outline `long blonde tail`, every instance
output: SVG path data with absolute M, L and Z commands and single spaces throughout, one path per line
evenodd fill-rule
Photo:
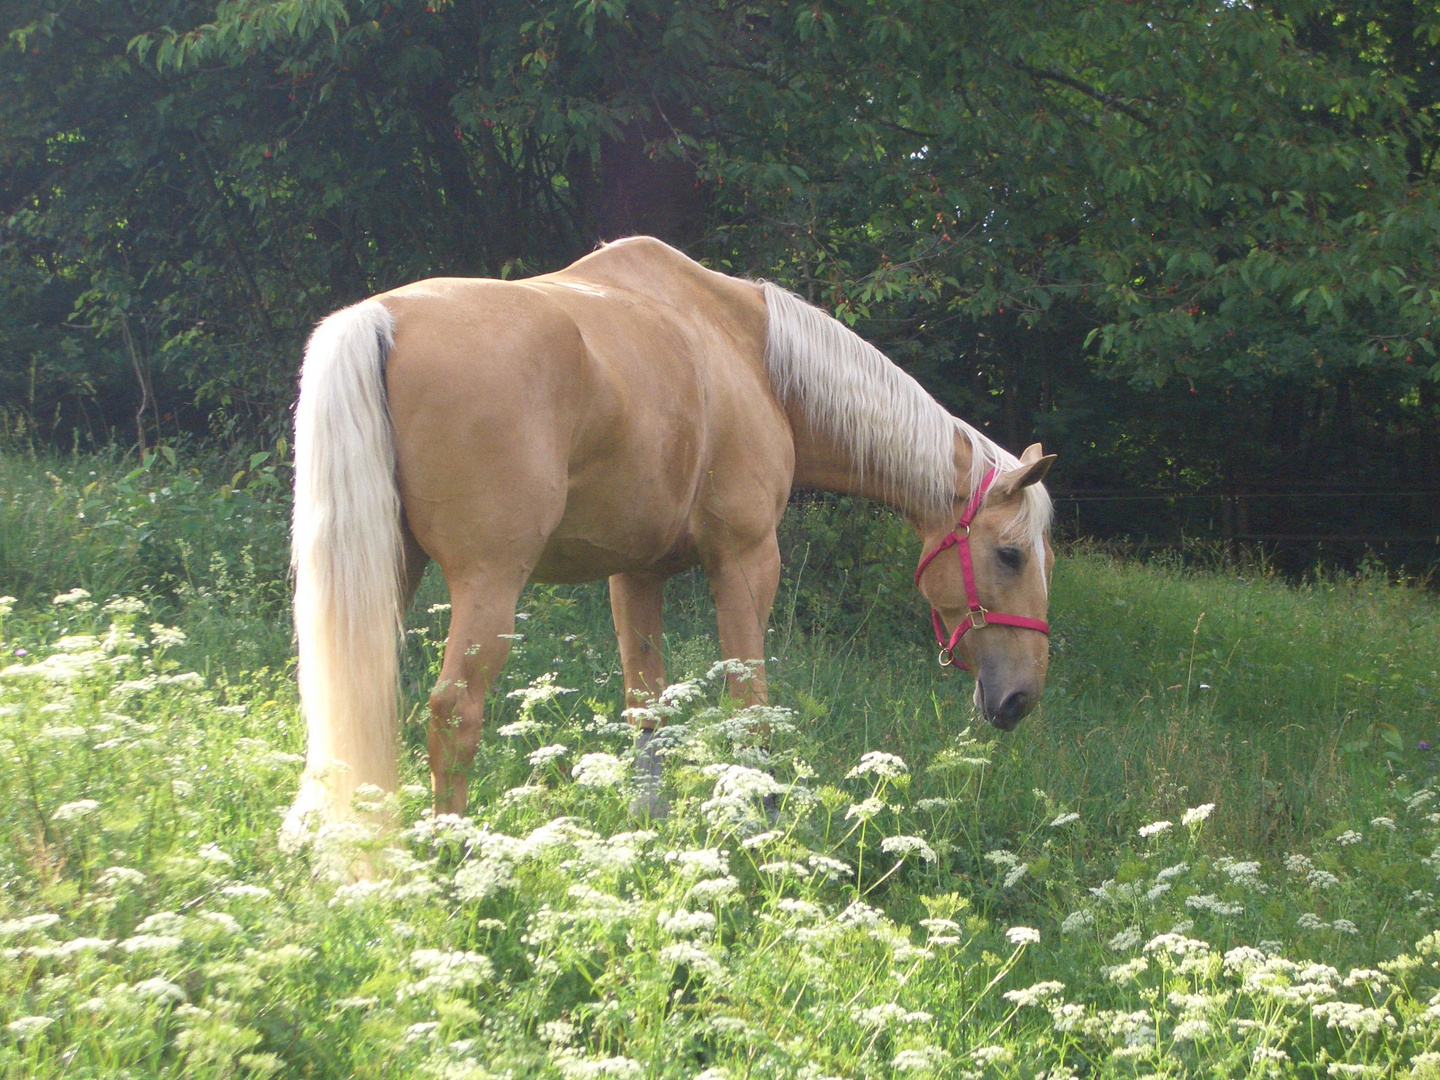
M 398 643 L 402 627 L 401 594 L 402 537 L 394 442 L 386 401 L 385 362 L 393 343 L 394 319 L 382 304 L 368 300 L 332 314 L 317 326 L 306 347 L 296 419 L 292 567 L 295 579 L 294 614 L 299 653 L 299 687 L 308 740 L 306 768 L 299 793 L 282 827 L 282 838 L 295 844 L 304 838 L 308 826 L 346 817 L 356 788 L 370 783 L 392 793 L 397 787 Z

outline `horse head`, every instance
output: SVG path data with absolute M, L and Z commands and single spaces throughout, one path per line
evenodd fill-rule
M 1048 663 L 1048 584 L 1055 557 L 1042 523 L 1038 523 L 1031 488 L 1043 479 L 1055 459 L 1033 443 L 1014 468 L 990 471 L 978 487 L 956 503 L 953 521 L 920 528 L 925 552 L 916 573 L 917 586 L 930 602 L 943 666 L 953 662 L 976 674 L 975 702 L 988 721 L 1001 730 L 1011 730 L 1041 699 Z

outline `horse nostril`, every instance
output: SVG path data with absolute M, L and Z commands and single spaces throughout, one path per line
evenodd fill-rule
M 1015 690 L 1005 697 L 996 712 L 994 719 L 998 725 L 1012 726 L 1029 711 L 1033 703 L 1029 694 L 1023 690 Z

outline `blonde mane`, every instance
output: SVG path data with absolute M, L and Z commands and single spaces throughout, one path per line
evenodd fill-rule
M 950 514 L 957 496 L 953 436 L 963 432 L 973 452 L 965 492 L 973 491 L 992 467 L 1002 472 L 1019 466 L 1019 459 L 972 426 L 949 413 L 908 374 L 839 321 L 780 287 L 766 281 L 762 286 L 768 311 L 765 360 L 773 388 L 783 402 L 797 406 L 810 424 L 833 439 L 851 459 L 857 475 L 877 477 L 889 501 L 902 511 L 940 517 Z M 1027 540 L 1043 560 L 1043 542 L 1052 518 L 1051 499 L 1041 483 L 1025 488 L 1022 506 L 1006 533 Z

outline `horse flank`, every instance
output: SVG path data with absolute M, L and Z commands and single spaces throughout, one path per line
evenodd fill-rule
M 798 405 L 809 423 L 832 438 L 852 460 L 857 474 L 876 476 L 891 501 L 904 512 L 942 517 L 951 513 L 958 496 L 954 463 L 954 437 L 957 430 L 967 438 L 973 452 L 966 491 L 974 490 L 989 469 L 1004 471 L 1019 467 L 1019 459 L 973 427 L 949 413 L 908 374 L 839 321 L 778 286 L 765 281 L 762 286 L 769 314 L 765 359 L 774 389 L 783 402 Z M 1043 542 L 1052 518 L 1052 502 L 1041 484 L 1025 488 L 1022 507 L 1006 532 L 1029 542 L 1043 560 Z

